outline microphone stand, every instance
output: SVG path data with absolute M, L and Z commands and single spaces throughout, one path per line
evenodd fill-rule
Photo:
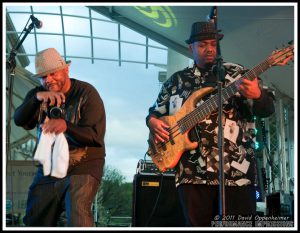
M 9 73 L 8 92 L 8 111 L 6 133 L 6 145 L 7 161 L 11 160 L 10 142 L 11 128 L 11 122 L 12 102 L 13 89 L 14 81 L 16 64 L 16 60 L 15 58 L 17 54 L 17 51 L 20 47 L 27 36 L 33 28 L 34 26 L 34 22 L 33 22 L 28 26 L 27 30 L 26 27 L 22 30 L 26 32 L 25 33 L 20 41 L 19 40 L 22 33 L 21 34 L 18 39 L 19 43 L 14 47 L 12 49 L 10 53 L 10 55 L 7 61 L 6 62 L 6 69 L 9 70 L 10 75 Z M 13 203 L 12 206 L 12 225 L 14 225 L 14 218 Z M 13 200 L 13 193 L 11 193 L 12 197 Z M 29 23 L 27 22 L 26 26 Z
M 223 149 L 224 141 L 223 131 L 222 118 L 223 101 L 222 96 L 222 85 L 224 80 L 224 76 L 225 70 L 223 64 L 223 59 L 222 59 L 220 46 L 219 39 L 219 33 L 218 35 L 219 30 L 217 28 L 217 16 L 218 10 L 216 5 L 215 10 L 214 21 L 216 33 L 217 46 L 217 50 L 216 63 L 212 68 L 213 73 L 217 75 L 218 80 L 217 84 L 218 88 L 218 137 L 219 162 L 219 214 L 220 218 L 219 218 L 222 222 L 223 216 L 225 216 L 226 215 L 225 210 L 225 191 L 224 170 L 224 147 Z

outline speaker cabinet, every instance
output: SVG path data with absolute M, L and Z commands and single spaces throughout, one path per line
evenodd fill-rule
M 270 216 L 290 216 L 292 219 L 294 216 L 294 199 L 293 194 L 287 194 L 280 192 L 277 192 L 267 195 L 266 199 L 267 215 Z
M 270 216 L 279 216 L 281 215 L 280 206 L 280 193 L 278 192 L 276 193 L 274 193 L 267 196 L 266 199 L 267 215 Z
M 137 174 L 134 176 L 133 187 L 133 203 L 132 226 L 137 227 L 173 227 L 184 226 L 184 219 L 175 185 L 175 176 L 157 175 L 149 175 Z

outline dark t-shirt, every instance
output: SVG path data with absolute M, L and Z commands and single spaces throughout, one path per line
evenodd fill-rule
M 68 142 L 70 155 L 68 174 L 90 174 L 99 180 L 102 176 L 105 153 L 105 149 L 104 138 L 106 126 L 106 119 L 104 106 L 103 102 L 96 89 L 91 85 L 85 82 L 74 79 L 71 79 L 71 89 L 65 94 L 66 98 L 64 109 L 64 118 L 67 124 L 67 131 L 64 133 Z M 24 102 L 15 110 L 14 118 L 16 125 L 29 129 L 37 128 L 39 138 L 41 132 L 40 127 L 42 116 L 46 114 L 41 107 L 41 102 L 36 99 L 35 96 L 36 92 L 46 90 L 41 86 L 29 91 L 24 100 Z

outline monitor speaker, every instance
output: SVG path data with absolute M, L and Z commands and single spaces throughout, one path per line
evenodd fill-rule
M 267 196 L 266 199 L 267 215 L 270 216 L 281 216 L 281 212 L 280 207 L 281 207 L 280 200 L 280 194 L 278 191 L 277 193 L 273 193 Z
M 178 196 L 175 185 L 175 176 L 157 175 L 149 175 L 137 174 L 134 176 L 133 187 L 133 203 L 132 226 L 137 227 L 173 227 L 184 226 L 184 219 Z
M 292 193 L 288 194 L 281 192 L 277 192 L 267 195 L 266 199 L 267 215 L 270 216 L 288 216 L 292 218 L 294 217 L 294 198 Z

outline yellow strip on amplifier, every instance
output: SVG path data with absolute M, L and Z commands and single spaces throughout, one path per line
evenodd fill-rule
M 159 187 L 159 182 L 152 182 L 146 181 L 142 181 L 141 185 L 144 186 L 155 187 Z

